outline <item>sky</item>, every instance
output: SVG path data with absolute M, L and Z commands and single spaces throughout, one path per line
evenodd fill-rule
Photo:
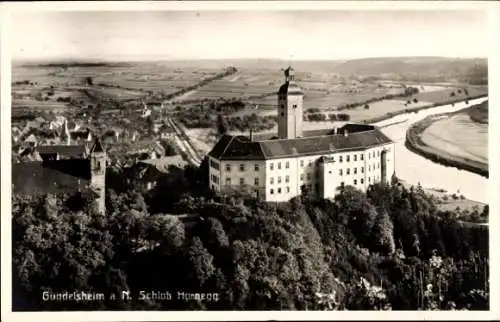
M 328 10 L 318 11 L 293 11 L 114 11 L 16 12 L 12 14 L 11 52 L 13 60 L 40 59 L 172 60 L 261 58 L 311 60 L 349 59 L 371 57 L 422 56 L 473 57 L 488 57 L 488 17 L 485 11 L 415 11 L 342 11 Z

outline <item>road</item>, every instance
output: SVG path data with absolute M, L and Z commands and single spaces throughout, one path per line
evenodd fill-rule
M 182 152 L 183 155 L 186 159 L 186 161 L 193 165 L 197 166 L 201 165 L 202 157 L 196 150 L 193 146 L 188 135 L 187 136 L 182 126 L 172 119 L 167 117 L 165 120 L 170 128 L 174 131 L 174 141 L 177 146 Z

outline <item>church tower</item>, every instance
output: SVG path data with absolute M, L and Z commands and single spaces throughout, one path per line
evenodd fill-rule
M 105 212 L 105 191 L 106 161 L 106 153 L 98 137 L 91 148 L 89 153 L 91 170 L 91 178 L 90 185 L 93 190 L 98 194 L 98 209 L 103 215 Z
M 280 86 L 278 93 L 278 117 L 278 139 L 291 139 L 299 137 L 302 137 L 303 109 L 303 97 L 304 95 L 302 91 L 295 82 L 295 71 L 290 65 L 285 71 L 285 83 Z

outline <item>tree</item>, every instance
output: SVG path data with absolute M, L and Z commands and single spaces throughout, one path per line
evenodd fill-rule
M 374 242 L 378 250 L 384 253 L 392 254 L 395 250 L 395 244 L 393 234 L 394 229 L 392 221 L 387 212 L 384 211 L 378 215 L 373 229 L 373 236 Z
M 187 259 L 190 265 L 191 271 L 192 276 L 197 283 L 192 283 L 195 285 L 203 286 L 208 279 L 215 273 L 216 269 L 213 263 L 213 257 L 207 250 L 203 245 L 201 239 L 198 237 L 194 237 L 190 246 L 187 252 Z
M 185 229 L 183 223 L 175 216 L 169 215 L 158 214 L 147 217 L 146 237 L 154 242 L 159 242 L 162 248 L 169 252 L 173 252 L 179 249 L 183 244 L 185 240 Z
M 226 119 L 220 114 L 217 117 L 217 128 L 219 135 L 226 134 L 229 128 L 229 125 Z
M 86 77 L 85 78 L 85 84 L 87 85 L 91 85 L 89 86 L 93 85 L 93 78 L 89 76 L 88 76 Z

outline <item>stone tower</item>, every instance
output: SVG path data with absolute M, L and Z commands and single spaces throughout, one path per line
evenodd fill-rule
M 103 215 L 105 212 L 105 191 L 106 161 L 106 153 L 98 137 L 91 147 L 89 152 L 91 171 L 91 179 L 90 186 L 98 196 L 97 203 L 98 201 L 98 209 Z
M 278 93 L 278 139 L 291 139 L 299 137 L 302 137 L 303 109 L 303 97 L 304 95 L 302 91 L 295 82 L 295 71 L 290 65 L 285 71 L 285 83 L 280 86 Z

